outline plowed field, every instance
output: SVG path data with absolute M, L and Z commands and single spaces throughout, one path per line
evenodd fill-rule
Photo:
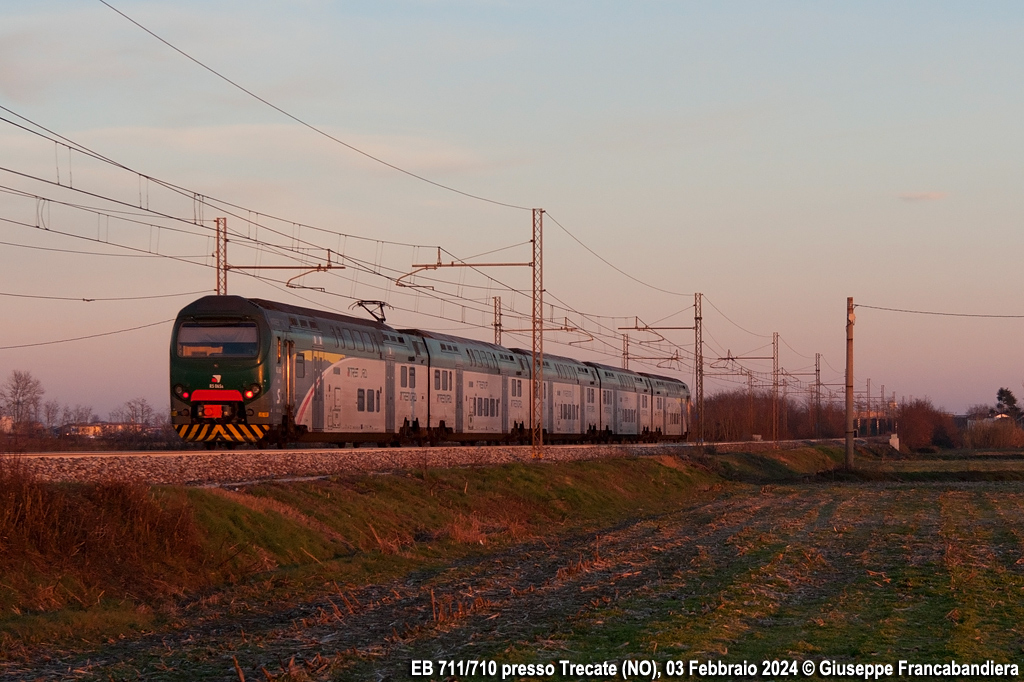
M 411 659 L 516 662 L 587 662 L 641 658 L 666 661 L 696 658 L 736 662 L 775 659 L 895 662 L 899 659 L 1017 662 L 1024 650 L 1024 485 L 1017 483 L 823 483 L 763 486 L 730 484 L 670 513 L 547 541 L 531 541 L 373 585 L 330 586 L 317 598 L 298 607 L 281 605 L 233 613 L 229 605 L 171 634 L 115 642 L 79 661 L 66 658 L 7 667 L 7 676 L 124 679 L 408 679 Z M 446 674 L 433 679 L 497 679 Z

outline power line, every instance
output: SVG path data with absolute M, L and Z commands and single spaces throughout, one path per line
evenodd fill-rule
M 886 311 L 903 313 L 927 315 L 955 317 L 976 318 L 1003 319 L 1024 319 L 1024 315 L 1006 315 L 984 314 L 953 313 L 947 312 L 925 311 L 872 306 L 861 304 L 855 304 L 855 308 L 863 308 Z
M 635 282 L 653 290 L 676 296 L 692 296 L 693 294 L 682 293 L 668 290 L 652 285 L 637 278 L 624 271 L 597 253 L 578 238 L 554 218 L 548 211 L 544 214 L 558 227 L 587 251 L 620 274 Z
M 133 19 L 104 0 L 98 0 L 103 4 L 151 36 L 212 74 L 253 98 L 312 131 L 380 164 L 431 185 L 469 198 L 517 210 L 532 210 L 532 208 L 499 201 L 464 191 L 435 181 L 384 160 L 352 145 L 334 136 L 276 105 L 251 91 L 182 50 Z
M 51 345 L 83 340 L 107 336 L 129 332 L 173 322 L 174 318 L 130 328 L 90 335 L 66 339 L 51 341 L 0 347 L 0 350 L 7 350 Z
M 764 338 L 769 338 L 769 335 L 755 333 L 741 326 L 726 315 L 705 295 L 704 298 L 711 306 L 729 322 L 741 330 L 753 336 Z
M 165 256 L 156 253 L 148 254 L 131 254 L 109 253 L 54 248 L 0 241 L 0 245 L 52 252 L 68 253 L 72 254 L 114 257 L 139 258 L 160 258 Z M 34 225 L 17 221 L 8 221 L 16 224 L 28 227 L 35 227 Z M 205 258 L 206 254 L 193 256 L 181 256 L 184 258 Z M 0 217 L 0 221 L 9 222 L 5 219 Z
M 218 209 L 248 224 L 255 224 L 256 228 L 262 227 L 274 234 L 291 239 L 318 249 L 328 249 L 308 241 L 289 236 L 280 231 L 266 225 L 251 222 L 252 216 L 263 217 L 291 224 L 295 228 L 306 228 L 340 237 L 369 241 L 383 245 L 387 244 L 415 248 L 437 248 L 432 246 L 387 241 L 342 233 L 296 222 L 268 214 L 259 212 L 227 201 L 210 197 L 153 177 L 132 169 L 59 134 L 32 120 L 0 104 L 0 109 L 7 112 L 48 133 L 50 135 L 44 135 L 39 132 L 0 116 L 0 121 L 3 121 L 20 129 L 58 144 L 68 145 L 69 150 L 73 148 L 81 153 L 119 168 L 136 175 L 141 179 L 153 182 L 170 190 Z M 573 239 L 600 260 L 625 276 L 643 285 L 658 291 L 675 295 L 682 295 L 646 283 L 632 276 L 615 266 L 595 252 L 559 223 L 555 221 L 557 225 Z M 183 222 L 201 227 L 206 227 L 198 220 L 190 221 L 158 212 L 140 205 L 140 209 L 162 217 Z M 75 191 L 82 191 L 68 185 L 17 172 L 12 169 L 2 169 L 29 178 Z M 522 292 L 474 268 L 474 270 L 490 281 L 512 292 Z M 95 212 L 99 212 L 97 209 L 37 196 L 39 199 Z M 105 196 L 88 192 L 83 192 L 93 197 L 103 199 L 135 209 L 134 205 L 121 201 L 117 201 Z M 270 247 L 297 253 L 300 249 L 265 243 Z M 222 208 L 225 206 L 249 212 L 248 218 Z M 239 232 L 234 232 L 235 235 L 241 238 L 260 243 L 258 239 L 254 239 Z M 468 259 L 460 259 L 446 249 L 442 250 L 463 263 Z M 458 285 L 473 288 L 484 288 L 473 285 Z M 351 260 L 351 257 L 340 254 L 345 260 Z M 155 225 L 159 229 L 174 229 Z M 371 273 L 376 275 L 385 276 L 377 272 Z M 498 251 L 512 247 L 504 247 L 495 251 Z M 150 225 L 141 221 L 137 221 L 144 225 Z M 477 254 L 476 258 L 484 254 Z M 428 278 L 432 281 L 441 281 Z M 388 278 L 393 282 L 393 278 Z M 599 317 L 595 315 L 591 317 Z
M 436 248 L 436 245 L 427 245 L 385 240 L 346 233 L 297 222 L 271 214 L 259 211 L 221 199 L 200 193 L 190 189 L 143 173 L 108 157 L 4 106 L 0 104 L 0 109 L 46 132 L 44 134 L 3 117 L 0 120 L 31 134 L 57 144 L 61 144 L 91 158 L 103 162 L 147 180 L 190 199 L 197 200 L 214 208 L 228 207 L 248 212 L 251 216 L 266 218 L 295 226 L 329 234 L 347 239 L 375 242 L 381 244 L 417 248 Z M 225 210 L 231 216 L 251 224 L 251 220 Z M 75 189 L 69 185 L 45 181 L 69 189 Z M 268 226 L 255 223 L 257 227 L 273 230 Z M 135 209 L 131 204 L 118 202 Z
M 154 295 L 127 297 L 98 297 L 94 298 L 76 297 L 67 297 L 36 295 L 20 294 L 4 292 L 0 292 L 0 296 L 34 299 L 91 302 L 122 301 L 145 300 L 186 296 L 191 296 L 210 292 L 210 289 L 199 291 Z

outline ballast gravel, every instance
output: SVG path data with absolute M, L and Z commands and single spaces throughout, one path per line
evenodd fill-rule
M 91 482 L 115 480 L 134 480 L 154 484 L 189 485 L 211 485 L 240 484 L 268 480 L 325 476 L 349 473 L 362 473 L 502 464 L 516 462 L 554 462 L 619 457 L 696 454 L 703 451 L 698 445 L 673 443 L 669 444 L 556 445 L 543 447 L 543 458 L 534 458 L 531 446 L 448 446 L 413 448 L 328 448 L 306 449 L 143 452 L 103 452 L 14 455 L 42 480 L 57 482 Z M 742 443 L 744 451 L 772 448 L 772 443 Z M 718 452 L 729 446 L 716 445 Z M 805 444 L 801 442 L 788 445 L 793 447 Z

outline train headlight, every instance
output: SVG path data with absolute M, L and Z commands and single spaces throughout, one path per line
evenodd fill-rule
M 258 384 L 252 384 L 249 389 L 253 396 L 259 395 L 261 391 L 261 386 Z
M 254 396 L 254 391 L 250 389 L 246 391 L 244 395 L 246 399 L 252 399 Z
M 184 392 L 184 388 L 182 385 L 178 384 L 179 385 L 174 386 L 174 393 L 180 397 L 183 396 Z

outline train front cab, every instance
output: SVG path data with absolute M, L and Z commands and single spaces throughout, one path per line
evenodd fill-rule
M 270 351 L 269 328 L 259 308 L 246 299 L 230 296 L 208 296 L 190 304 L 179 313 L 172 335 L 170 366 L 171 404 L 172 425 L 181 438 L 187 441 L 214 443 L 254 443 L 264 438 L 269 429 L 269 377 L 266 372 L 267 357 Z

